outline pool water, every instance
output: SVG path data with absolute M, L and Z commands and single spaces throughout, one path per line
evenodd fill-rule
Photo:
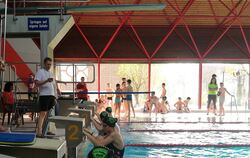
M 180 124 L 158 123 L 151 124 L 149 123 L 135 123 L 131 124 L 121 123 L 120 126 L 121 130 L 124 140 L 125 144 L 212 144 L 216 145 L 229 144 L 250 144 L 250 133 L 246 132 L 213 132 L 215 131 L 197 133 L 199 132 L 128 132 L 129 130 L 140 129 L 227 129 L 235 129 L 249 129 L 249 124 L 215 124 L 217 125 L 209 124 L 201 124 L 197 123 L 193 124 L 178 123 Z M 186 158 L 201 157 L 224 158 L 250 158 L 250 147 L 224 147 L 226 148 L 218 147 L 134 147 L 128 146 L 125 150 L 124 158 L 169 158 L 182 157 Z M 90 144 L 86 152 L 87 154 L 93 146 Z
M 174 158 L 178 157 L 185 158 L 192 158 L 196 157 L 201 158 L 207 157 L 214 158 L 246 158 L 250 157 L 250 147 L 242 147 L 224 148 L 204 147 L 149 147 L 151 148 L 145 147 L 126 147 L 126 151 L 124 157 L 125 158 Z

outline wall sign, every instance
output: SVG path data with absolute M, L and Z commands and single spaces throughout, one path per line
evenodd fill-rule
M 28 18 L 28 31 L 48 31 L 49 29 L 49 18 L 35 17 L 37 18 Z

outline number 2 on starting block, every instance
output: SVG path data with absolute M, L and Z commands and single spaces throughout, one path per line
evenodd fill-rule
M 80 124 L 70 124 L 66 126 L 66 136 L 67 146 L 70 147 L 76 147 L 76 145 L 78 145 L 82 140 L 82 133 L 81 126 L 78 125 Z

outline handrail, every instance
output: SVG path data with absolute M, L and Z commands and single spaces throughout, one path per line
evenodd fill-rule
M 231 95 L 231 105 L 230 110 L 232 114 L 232 110 L 234 104 L 235 105 L 237 116 L 238 118 L 238 109 L 236 99 L 234 95 Z

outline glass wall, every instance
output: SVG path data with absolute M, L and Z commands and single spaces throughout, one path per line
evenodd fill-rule
M 132 80 L 132 84 L 133 90 L 138 92 L 142 92 L 148 91 L 148 65 L 146 64 L 102 64 L 101 67 L 101 91 L 106 91 L 107 85 L 109 82 L 114 90 L 117 83 L 121 84 L 122 82 L 122 78 L 130 79 Z M 136 105 L 136 108 L 140 108 L 143 109 L 144 102 L 145 102 L 147 98 L 147 94 L 141 94 L 137 95 L 134 95 L 134 103 L 132 104 Z
M 198 109 L 199 83 L 199 64 L 189 63 L 170 63 L 168 64 L 151 64 L 151 91 L 155 91 L 157 96 L 159 97 L 161 93 L 161 84 L 166 82 L 166 87 L 168 100 L 172 109 L 179 96 L 184 99 L 191 96 L 190 109 Z M 202 109 L 206 110 L 208 85 L 210 81 L 212 74 L 217 74 L 217 82 L 224 82 L 225 86 L 229 92 L 235 96 L 236 102 L 240 109 L 245 109 L 248 103 L 249 83 L 249 64 L 228 64 L 208 63 L 204 63 L 202 69 Z M 109 82 L 114 90 L 117 83 L 121 83 L 121 78 L 125 77 L 132 80 L 132 85 L 135 91 L 148 91 L 148 64 L 101 64 L 100 79 L 101 87 L 101 91 L 105 91 Z M 75 70 L 74 70 L 72 65 L 62 65 L 56 67 L 56 75 L 58 80 L 69 82 L 76 81 L 80 81 L 81 76 L 84 76 L 88 82 L 93 82 L 87 84 L 89 91 L 98 92 L 98 87 L 97 64 L 90 65 L 82 64 L 76 64 Z M 147 96 L 148 95 L 139 95 L 135 96 L 134 105 L 138 104 L 142 109 Z M 73 84 L 67 83 L 69 84 L 59 84 L 59 88 L 64 92 L 73 92 Z M 229 111 L 231 104 L 231 99 L 230 95 L 226 95 L 225 108 Z M 90 95 L 91 99 L 92 100 L 96 99 L 98 95 Z M 73 76 L 73 70 L 75 72 L 75 76 Z
M 220 82 L 224 82 L 224 85 L 228 92 L 235 96 L 236 102 L 240 109 L 244 109 L 247 104 L 248 99 L 249 83 L 249 64 L 203 64 L 203 72 L 202 87 L 203 91 L 202 98 L 203 109 L 205 109 L 206 108 L 207 96 L 208 85 L 211 79 L 212 74 L 216 74 L 217 76 L 217 81 L 218 87 Z M 226 94 L 226 97 L 224 107 L 225 109 L 230 110 L 231 106 L 231 103 L 234 105 L 234 102 L 231 102 L 235 99 L 230 96 L 231 95 Z M 216 105 L 219 105 L 218 101 Z M 235 110 L 235 107 L 232 109 Z
M 161 84 L 164 83 L 166 84 L 167 98 L 167 99 L 170 104 L 170 108 L 174 110 L 174 104 L 178 99 L 180 96 L 183 100 L 187 98 L 187 97 L 191 97 L 190 106 L 191 109 L 197 109 L 198 107 L 198 100 L 199 70 L 199 65 L 197 64 L 177 64 L 171 63 L 173 64 L 152 64 L 151 75 L 151 90 L 156 92 L 156 95 L 159 96 L 161 95 Z

